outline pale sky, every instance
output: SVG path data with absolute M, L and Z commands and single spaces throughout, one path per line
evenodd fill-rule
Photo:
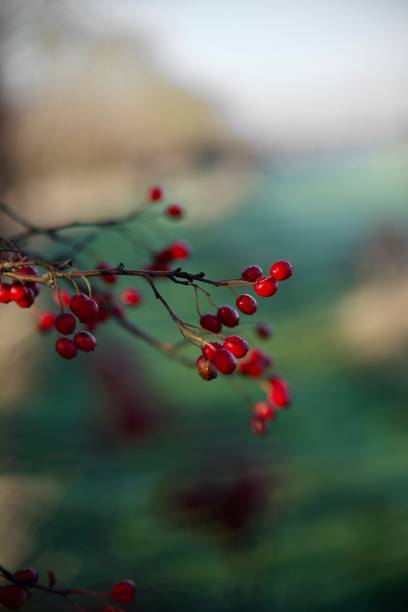
M 80 0 L 68 0 L 68 4 L 88 28 L 100 31 L 123 33 L 132 36 L 141 33 L 148 42 L 148 52 L 155 64 L 171 78 L 215 102 L 235 127 L 252 138 L 271 144 L 328 144 L 392 140 L 408 132 L 408 0 Z M 94 6 L 92 18 L 82 9 Z

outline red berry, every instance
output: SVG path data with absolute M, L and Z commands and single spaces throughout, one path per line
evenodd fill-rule
M 247 281 L 252 282 L 256 281 L 256 280 L 262 276 L 263 272 L 261 268 L 256 265 L 252 265 L 247 267 L 243 270 L 241 274 L 241 278 Z
M 259 419 L 263 421 L 267 421 L 272 419 L 274 415 L 274 409 L 269 403 L 265 402 L 257 402 L 253 407 L 253 414 Z
M 27 585 L 33 585 L 37 583 L 38 579 L 38 574 L 36 570 L 30 567 L 22 569 L 16 571 L 14 575 L 15 579 Z
M 217 315 L 219 319 L 222 323 L 228 327 L 234 327 L 238 325 L 240 317 L 238 312 L 229 305 L 218 308 Z
M 161 187 L 159 186 L 154 186 L 149 189 L 148 194 L 148 199 L 152 202 L 156 202 L 161 200 L 163 196 L 163 191 Z
M 23 285 L 19 284 L 13 284 L 10 288 L 9 292 L 11 300 L 18 302 L 23 300 L 27 298 L 28 292 L 28 288 Z
M 257 349 L 252 349 L 245 360 L 239 364 L 239 369 L 242 374 L 253 378 L 257 378 L 261 376 L 266 368 L 271 365 L 271 360 L 266 354 L 261 351 Z
M 37 323 L 37 327 L 38 331 L 42 332 L 46 332 L 53 328 L 54 327 L 55 319 L 55 315 L 50 312 L 46 311 L 42 313 L 38 316 Z
M 235 358 L 232 353 L 224 348 L 222 348 L 217 351 L 213 362 L 218 371 L 226 375 L 230 374 L 236 369 L 237 363 Z
M 221 343 L 217 342 L 210 342 L 205 344 L 202 348 L 203 355 L 204 355 L 207 360 L 212 361 L 213 361 L 217 351 L 222 348 L 223 348 Z
M 293 268 L 290 262 L 283 260 L 278 260 L 271 265 L 270 270 L 270 276 L 274 278 L 274 279 L 278 281 L 282 281 L 288 279 L 293 273 Z
M 35 296 L 34 292 L 31 287 L 25 286 L 27 287 L 24 287 L 25 291 L 25 295 L 23 299 L 17 301 L 17 305 L 21 308 L 27 308 L 31 307 L 35 300 Z
M 75 344 L 81 351 L 87 352 L 94 351 L 97 343 L 95 337 L 90 333 L 86 331 L 82 331 L 75 334 L 74 339 Z
M 55 346 L 57 353 L 62 357 L 69 360 L 75 358 L 77 354 L 78 350 L 76 346 L 73 341 L 65 337 L 62 337 L 57 339 Z
M 211 380 L 217 377 L 218 373 L 216 368 L 213 363 L 207 359 L 202 355 L 200 355 L 197 360 L 197 369 L 200 376 L 202 378 L 205 380 Z
M 228 336 L 224 341 L 224 348 L 231 352 L 236 358 L 240 358 L 244 357 L 247 353 L 249 349 L 248 343 L 242 338 L 238 336 Z
M 178 219 L 182 217 L 184 212 L 182 207 L 180 205 L 176 204 L 171 204 L 165 209 L 165 213 L 169 218 Z
M 215 333 L 219 333 L 222 327 L 221 323 L 217 316 L 212 314 L 206 314 L 201 316 L 200 320 L 200 324 L 202 328 L 208 331 Z
M 123 603 L 129 603 L 133 600 L 135 593 L 135 586 L 132 580 L 123 580 L 113 585 L 111 591 L 111 597 L 116 601 Z
M 10 293 L 11 285 L 6 283 L 1 283 L 0 286 L 0 303 L 4 303 L 6 304 L 13 300 L 12 299 Z
M 71 297 L 69 293 L 65 290 L 64 289 L 60 289 L 60 291 L 56 290 L 53 291 L 53 295 L 52 295 L 54 303 L 59 306 L 61 305 L 65 307 L 69 306 Z
M 272 330 L 271 326 L 267 323 L 259 323 L 255 328 L 255 332 L 258 337 L 262 339 L 268 339 L 272 334 Z
M 271 403 L 277 407 L 282 408 L 289 406 L 291 399 L 290 391 L 288 386 L 285 380 L 280 377 L 275 375 L 269 378 L 267 382 L 270 387 L 268 394 L 268 398 L 271 402 Z
M 129 289 L 124 289 L 121 294 L 121 301 L 127 306 L 135 306 L 139 304 L 142 298 L 142 296 L 140 292 L 135 289 L 131 288 L 127 288 Z
M 189 257 L 191 253 L 190 248 L 188 244 L 182 241 L 178 241 L 171 244 L 169 248 L 171 259 L 178 260 L 183 260 Z
M 117 282 L 117 278 L 114 274 L 106 273 L 102 273 L 101 278 L 105 283 L 109 284 L 113 284 Z M 112 267 L 108 262 L 104 261 L 103 261 L 98 264 L 97 269 L 102 271 L 111 269 Z
M 263 435 L 267 433 L 267 425 L 265 421 L 261 419 L 260 419 L 256 416 L 252 416 L 250 420 L 250 424 L 251 430 L 254 435 Z
M 89 297 L 82 293 L 74 295 L 71 299 L 70 304 L 71 311 L 77 316 L 82 323 L 89 323 L 97 320 L 99 311 L 97 302 L 93 299 Z
M 254 285 L 254 290 L 259 296 L 264 297 L 268 297 L 274 295 L 276 292 L 278 287 L 276 281 L 272 278 L 262 277 L 256 281 Z
M 1 604 L 8 609 L 12 610 L 16 610 L 23 606 L 27 602 L 28 597 L 24 589 L 19 586 L 11 584 L 0 588 L 0 604 Z
M 256 312 L 257 308 L 257 303 L 255 299 L 251 295 L 247 294 L 242 294 L 237 297 L 236 301 L 236 305 L 239 310 L 245 314 L 250 315 Z
M 55 319 L 55 327 L 59 333 L 66 335 L 72 334 L 76 327 L 76 321 L 75 317 L 71 314 L 67 313 L 63 313 L 58 315 Z

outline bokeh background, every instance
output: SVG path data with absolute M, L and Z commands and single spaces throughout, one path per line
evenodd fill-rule
M 141 201 L 149 184 L 162 183 L 170 200 L 186 207 L 186 220 L 176 225 L 157 218 L 134 228 L 141 246 L 185 236 L 194 248 L 188 268 L 218 278 L 236 276 L 247 263 L 270 264 L 275 258 L 290 258 L 297 273 L 274 298 L 263 302 L 257 319 L 271 322 L 275 335 L 262 346 L 275 356 L 278 370 L 292 382 L 294 407 L 274 422 L 267 438 L 253 438 L 248 430 L 248 405 L 225 379 L 207 383 L 110 324 L 99 331 L 97 353 L 67 363 L 54 356 L 52 339 L 34 333 L 35 313 L 1 307 L 0 562 L 12 568 L 30 563 L 44 573 L 51 568 L 62 583 L 104 589 L 117 578 L 134 578 L 138 590 L 133 610 L 261 611 L 276 612 L 405 611 L 408 607 L 408 384 L 408 105 L 408 6 L 404 0 L 252 0 L 153 0 L 47 1 L 0 0 L 0 150 L 1 198 L 38 224 L 119 215 Z M 141 284 L 146 302 L 132 314 L 133 320 L 166 341 L 176 341 L 177 332 Z M 94 240 L 90 256 L 142 265 L 144 260 L 111 233 Z M 164 292 L 181 316 L 194 320 L 194 305 L 187 288 L 165 286 Z M 1 232 L 13 233 L 18 227 L 1 217 Z M 39 610 L 57 610 L 53 601 L 33 604 Z M 254 344 L 252 326 L 241 328 Z M 51 257 L 56 247 L 41 245 Z

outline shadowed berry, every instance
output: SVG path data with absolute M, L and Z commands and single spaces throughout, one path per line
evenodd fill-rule
M 213 362 L 218 371 L 223 374 L 227 375 L 232 373 L 237 367 L 237 363 L 235 358 L 232 353 L 224 348 L 218 350 L 214 358 Z
M 71 314 L 67 313 L 63 313 L 58 315 L 55 319 L 55 327 L 59 333 L 66 335 L 73 333 L 76 327 L 76 321 L 75 317 Z
M 250 315 L 256 312 L 257 308 L 257 303 L 254 297 L 248 294 L 242 294 L 237 297 L 236 301 L 236 305 L 239 310 L 245 314 Z
M 218 373 L 216 368 L 212 362 L 207 359 L 202 355 L 200 355 L 197 360 L 197 370 L 201 378 L 205 380 L 211 380 L 217 377 Z
M 267 323 L 258 323 L 255 328 L 255 332 L 258 337 L 262 339 L 268 339 L 272 334 L 272 330 L 271 326 Z
M 231 352 L 236 358 L 240 358 L 244 357 L 247 353 L 249 349 L 248 343 L 242 338 L 238 336 L 229 336 L 223 341 L 224 348 Z
M 104 273 L 100 277 L 105 283 L 109 284 L 113 284 L 117 282 L 117 278 L 114 274 Z M 97 269 L 102 271 L 111 269 L 112 267 L 108 262 L 104 261 L 103 261 L 98 264 Z
M 22 569 L 16 571 L 14 575 L 15 579 L 23 583 L 28 586 L 36 584 L 38 580 L 38 574 L 36 570 L 30 567 Z
M 212 314 L 206 314 L 201 316 L 200 320 L 200 324 L 202 328 L 208 331 L 215 333 L 219 333 L 222 327 L 221 323 L 217 316 Z
M 293 273 L 293 268 L 290 262 L 283 260 L 278 260 L 271 265 L 270 270 L 270 276 L 274 278 L 277 281 L 282 281 L 288 279 Z
M 228 327 L 234 327 L 238 325 L 240 320 L 239 313 L 229 305 L 218 308 L 217 315 L 222 324 Z
M 242 271 L 241 276 L 242 279 L 250 282 L 254 282 L 255 281 L 262 276 L 263 272 L 261 268 L 256 265 L 252 265 L 247 267 Z
M 176 204 L 170 204 L 165 210 L 165 214 L 170 218 L 174 219 L 178 219 L 182 217 L 184 213 L 183 209 L 180 205 Z
M 25 295 L 24 295 L 23 299 L 17 301 L 17 305 L 21 308 L 27 308 L 31 307 L 35 300 L 35 296 L 34 292 L 31 287 L 25 286 L 27 287 L 24 287 L 25 291 Z
M 6 608 L 12 610 L 16 610 L 22 607 L 27 601 L 28 597 L 24 589 L 19 586 L 15 585 L 7 585 L 0 588 L 0 603 Z
M 142 297 L 141 293 L 137 290 L 133 288 L 127 288 L 122 291 L 121 296 L 121 301 L 127 306 L 137 306 L 140 302 L 142 298 Z
M 73 341 L 65 337 L 57 338 L 55 345 L 56 352 L 63 358 L 68 360 L 72 359 L 76 357 L 78 351 L 77 347 Z
M 81 351 L 88 352 L 94 351 L 96 347 L 96 340 L 94 336 L 90 333 L 86 331 L 82 331 L 75 334 L 74 339 L 75 344 Z
M 113 585 L 111 591 L 111 597 L 116 601 L 123 603 L 129 603 L 133 600 L 135 593 L 135 586 L 132 580 L 123 580 Z
M 268 297 L 274 295 L 276 292 L 278 287 L 276 281 L 272 278 L 262 277 L 256 281 L 254 285 L 254 290 L 259 296 L 264 297 Z
M 261 419 L 256 416 L 252 416 L 250 420 L 250 426 L 251 430 L 254 435 L 259 436 L 263 435 L 267 433 L 267 425 L 265 421 Z

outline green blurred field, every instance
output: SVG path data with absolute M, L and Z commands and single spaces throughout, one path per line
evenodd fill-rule
M 278 256 L 292 259 L 297 274 L 274 298 L 262 304 L 258 319 L 272 321 L 276 335 L 267 345 L 276 358 L 277 368 L 290 379 L 295 399 L 293 408 L 273 423 L 268 438 L 254 439 L 248 431 L 248 407 L 226 380 L 206 383 L 110 326 L 99 333 L 100 350 L 109 355 L 111 343 L 119 339 L 135 357 L 134 384 L 146 388 L 152 403 L 159 408 L 163 426 L 124 448 L 112 444 L 103 437 L 103 391 L 92 371 L 91 358 L 63 364 L 47 350 L 35 386 L 25 401 L 3 420 L 0 451 L 6 472 L 50 479 L 60 490 L 57 504 L 37 525 L 31 554 L 25 561 L 44 571 L 52 566 L 63 581 L 103 588 L 115 578 L 132 577 L 138 586 L 134 610 L 272 611 L 277 612 L 396 611 L 408 609 L 406 578 L 408 567 L 407 411 L 406 356 L 379 366 L 363 365 L 339 343 L 334 328 L 336 304 L 357 282 L 352 265 L 362 243 L 382 224 L 390 224 L 408 234 L 408 184 L 404 157 L 398 150 L 344 157 L 340 155 L 259 169 L 257 190 L 220 224 L 203 229 L 187 227 L 188 239 L 195 248 L 188 270 L 206 270 L 211 277 L 235 276 L 248 263 L 268 264 Z M 167 509 L 168 494 L 185 484 L 207 478 L 232 478 L 242 464 L 270 481 L 268 510 L 256 518 L 244 540 L 190 525 Z M 168 339 L 176 336 L 160 307 L 146 305 L 134 314 L 134 319 Z M 180 315 L 192 320 L 193 307 L 188 288 L 169 286 L 164 291 Z M 112 243 L 103 244 L 115 259 Z M 169 235 L 179 235 L 176 227 Z

